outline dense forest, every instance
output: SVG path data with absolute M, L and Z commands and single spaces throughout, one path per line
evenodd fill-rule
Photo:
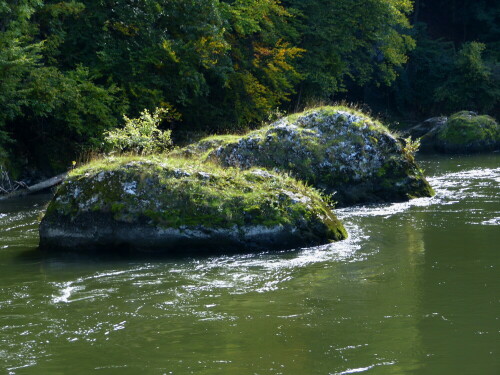
M 240 131 L 260 124 L 281 112 L 292 112 L 317 102 L 342 101 L 362 103 L 390 121 L 417 121 L 428 117 L 465 109 L 498 116 L 500 93 L 500 2 L 492 0 L 210 0 L 92 0 L 81 1 L 31 0 L 0 0 L 0 164 L 15 173 L 28 168 L 54 172 L 66 169 L 69 162 L 85 150 L 99 149 L 104 132 L 123 125 L 123 114 L 133 118 L 145 109 L 164 108 L 169 111 L 161 126 L 175 130 L 206 132 Z

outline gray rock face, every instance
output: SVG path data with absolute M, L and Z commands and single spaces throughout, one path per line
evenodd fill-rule
M 58 190 L 50 204 L 40 226 L 40 247 L 47 249 L 67 249 L 81 251 L 98 250 L 105 251 L 118 250 L 125 251 L 134 250 L 162 252 L 166 254 L 182 254 L 189 250 L 208 254 L 214 252 L 235 252 L 267 249 L 288 249 L 321 244 L 346 238 L 345 229 L 328 207 L 319 193 L 288 177 L 261 170 L 242 171 L 215 167 L 188 166 L 185 161 L 136 158 L 117 158 L 92 164 L 74 171 Z
M 420 138 L 429 133 L 430 132 L 434 132 L 438 130 L 447 123 L 448 117 L 443 116 L 441 117 L 436 117 L 430 118 L 417 125 L 413 127 L 408 130 L 409 135 L 413 138 Z
M 379 123 L 360 113 L 347 108 L 331 107 L 322 107 L 305 113 L 284 118 L 267 127 L 251 132 L 243 137 L 217 138 L 208 138 L 184 150 L 186 154 L 196 154 L 198 150 L 203 150 L 205 159 L 216 161 L 223 165 L 245 169 L 257 166 L 286 172 L 330 194 L 335 193 L 334 198 L 341 206 L 363 203 L 407 200 L 412 197 L 431 196 L 433 192 L 414 160 L 412 152 Z

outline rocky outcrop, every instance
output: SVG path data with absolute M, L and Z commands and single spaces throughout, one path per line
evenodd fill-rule
M 196 157 L 206 161 L 216 161 L 223 166 L 247 169 L 257 166 L 286 172 L 330 194 L 335 193 L 334 199 L 341 206 L 363 203 L 401 201 L 415 197 L 430 196 L 434 193 L 413 158 L 413 150 L 392 134 L 380 123 L 359 112 L 343 107 L 322 107 L 299 114 L 289 116 L 261 129 L 251 132 L 244 136 L 226 136 L 210 137 L 177 152 L 187 156 Z
M 409 130 L 410 136 L 415 139 L 423 137 L 427 134 L 432 134 L 445 125 L 448 120 L 448 118 L 444 116 L 436 117 L 430 118 L 417 125 Z
M 416 126 L 407 131 L 413 138 L 420 138 L 422 152 L 464 153 L 486 152 L 500 149 L 500 126 L 492 117 L 468 111 L 462 111 L 447 117 L 431 118 Z
M 346 231 L 317 191 L 287 176 L 256 169 L 244 171 L 230 168 L 222 169 L 217 166 L 189 164 L 182 160 L 174 159 L 166 161 L 158 157 L 140 158 L 141 157 L 105 159 L 75 170 L 59 188 L 40 224 L 40 247 L 47 249 L 96 250 L 128 249 L 163 252 L 167 254 L 182 253 L 191 250 L 203 253 L 269 249 L 288 249 L 321 244 L 346 238 Z

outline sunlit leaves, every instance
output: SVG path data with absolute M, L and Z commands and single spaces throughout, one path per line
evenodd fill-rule
M 131 152 L 142 155 L 148 155 L 163 152 L 169 149 L 172 145 L 170 130 L 161 131 L 158 127 L 163 117 L 168 113 L 168 109 L 162 108 L 156 108 L 154 112 L 150 113 L 147 109 L 142 111 L 138 118 L 130 118 L 124 116 L 125 126 L 121 128 L 106 132 L 104 140 L 108 148 L 113 152 Z

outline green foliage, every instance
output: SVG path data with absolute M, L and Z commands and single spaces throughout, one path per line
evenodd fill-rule
M 413 141 L 411 137 L 408 137 L 404 139 L 405 144 L 403 147 L 403 151 L 405 155 L 410 162 L 415 162 L 415 156 L 420 147 L 421 144 L 419 139 L 418 138 L 414 140 Z
M 289 0 L 285 2 L 301 13 L 299 27 L 302 37 L 300 46 L 308 50 L 300 66 L 306 77 L 303 87 L 304 95 L 308 96 L 328 98 L 340 91 L 346 91 L 346 83 L 353 82 L 362 85 L 370 82 L 391 84 L 396 77 L 396 68 L 407 62 L 407 52 L 415 47 L 413 39 L 405 33 L 410 27 L 407 16 L 412 9 L 412 3 L 408 0 L 371 0 L 367 1 L 339 0 L 335 1 L 313 0 L 308 1 L 298 0 Z
M 91 72 L 117 84 L 123 91 L 131 106 L 129 113 L 137 113 L 144 108 L 151 108 L 171 103 L 182 113 L 184 120 L 192 126 L 216 128 L 244 127 L 251 123 L 258 123 L 268 111 L 280 105 L 293 93 L 293 88 L 300 78 L 293 63 L 302 51 L 288 42 L 291 31 L 286 22 L 290 16 L 277 0 L 228 1 L 208 0 L 158 2 L 151 0 L 136 2 L 127 6 L 109 6 L 105 1 L 86 1 L 83 11 L 79 7 L 77 17 L 60 17 L 54 22 L 53 11 L 44 10 L 43 25 L 49 31 L 53 41 L 51 54 L 62 69 L 73 69 L 80 64 L 89 67 Z M 47 7 L 53 10 L 60 2 L 47 0 Z
M 470 109 L 499 116 L 498 91 L 500 83 L 500 43 L 500 2 L 491 0 L 471 1 L 419 0 L 414 3 L 416 8 L 412 16 L 414 27 L 412 33 L 417 43 L 416 49 L 409 54 L 409 62 L 404 68 L 399 70 L 399 77 L 392 89 L 386 91 L 386 95 L 382 95 L 381 90 L 372 88 L 372 98 L 367 98 L 372 108 L 385 111 L 390 110 L 405 118 L 420 121 L 424 118 L 464 109 Z
M 124 115 L 125 127 L 106 132 L 104 140 L 106 147 L 112 151 L 125 152 L 133 152 L 140 155 L 148 155 L 167 151 L 172 146 L 171 131 L 167 130 L 163 131 L 158 128 L 163 115 L 167 114 L 168 110 L 163 108 L 156 108 L 152 115 L 146 108 L 141 114 L 139 118 L 131 119 Z
M 30 37 L 28 20 L 40 1 L 23 0 L 15 2 L 0 1 L 0 25 L 1 29 L 0 36 L 0 160 L 7 155 L 5 149 L 6 144 L 11 142 L 11 137 L 5 130 L 5 124 L 22 114 L 22 108 L 25 98 L 23 82 L 30 71 L 34 69 L 40 57 L 41 44 L 33 42 Z
M 117 125 L 116 117 L 120 104 L 116 97 L 120 90 L 114 85 L 105 88 L 92 83 L 88 69 L 78 66 L 74 71 L 62 72 L 54 67 L 41 67 L 33 71 L 29 76 L 26 85 L 29 94 L 26 99 L 26 105 L 35 113 L 36 117 L 50 118 L 52 127 L 51 132 L 60 132 L 59 136 L 64 135 L 81 141 L 85 139 L 90 140 L 99 138 L 103 131 Z
M 439 102 L 443 103 L 444 108 L 451 111 L 455 111 L 464 108 L 483 112 L 487 112 L 497 105 L 500 99 L 500 81 L 495 80 L 490 69 L 483 60 L 482 54 L 486 47 L 483 43 L 471 42 L 463 45 L 457 56 L 453 69 L 447 79 L 442 86 L 438 87 L 435 93 L 435 97 Z
M 171 106 L 181 113 L 185 128 L 214 132 L 254 127 L 266 120 L 273 111 L 289 110 L 291 100 L 296 108 L 313 98 L 327 99 L 344 94 L 349 101 L 368 101 L 370 89 L 385 111 L 388 105 L 407 115 L 421 116 L 467 108 L 492 113 L 499 108 L 498 17 L 499 6 L 482 1 L 449 4 L 444 0 L 418 0 L 413 14 L 411 0 L 176 0 L 166 1 L 148 0 L 123 2 L 115 0 L 62 1 L 58 0 L 0 0 L 0 159 L 6 159 L 12 152 L 36 163 L 40 160 L 66 157 L 73 161 L 77 152 L 102 144 L 102 134 L 117 127 L 123 112 L 134 118 L 145 108 Z M 380 86 L 393 83 L 397 75 L 401 75 L 393 89 L 384 98 Z M 416 25 L 412 31 L 409 20 L 410 15 Z M 173 129 L 180 118 L 173 118 Z
M 420 116 L 424 113 L 439 113 L 435 98 L 435 91 L 442 84 L 444 79 L 452 69 L 454 61 L 454 46 L 452 42 L 447 41 L 440 39 L 432 39 L 429 35 L 425 24 L 416 24 L 413 31 L 416 42 L 416 48 L 409 55 L 409 62 L 405 68 L 399 71 L 400 74 L 392 89 L 392 93 L 395 101 L 394 105 L 395 109 L 407 116 L 411 115 Z
M 233 67 L 226 84 L 229 89 L 224 99 L 228 104 L 228 110 L 236 126 L 240 128 L 253 124 L 257 124 L 282 103 L 288 101 L 290 96 L 294 91 L 294 85 L 299 82 L 302 77 L 298 71 L 295 62 L 302 54 L 304 50 L 288 42 L 294 31 L 286 24 L 293 16 L 276 0 L 232 1 L 230 6 L 226 6 L 229 24 L 229 31 L 228 38 L 231 49 L 231 55 Z
M 7 158 L 7 150 L 24 153 L 35 165 L 41 160 L 56 160 L 48 169 L 61 169 L 65 161 L 58 162 L 57 159 L 74 158 L 74 154 L 83 147 L 94 146 L 99 143 L 102 132 L 118 125 L 118 116 L 126 110 L 126 99 L 121 97 L 121 90 L 112 83 L 97 84 L 95 76 L 91 74 L 90 70 L 80 64 L 68 69 L 55 65 L 57 54 L 57 46 L 56 39 L 62 40 L 65 33 L 45 35 L 47 31 L 42 21 L 50 20 L 54 23 L 57 19 L 75 16 L 83 7 L 75 3 L 60 3 L 52 7 L 42 1 L 24 0 L 8 4 L 0 1 L 0 20 L 3 30 L 0 34 L 0 154 Z

